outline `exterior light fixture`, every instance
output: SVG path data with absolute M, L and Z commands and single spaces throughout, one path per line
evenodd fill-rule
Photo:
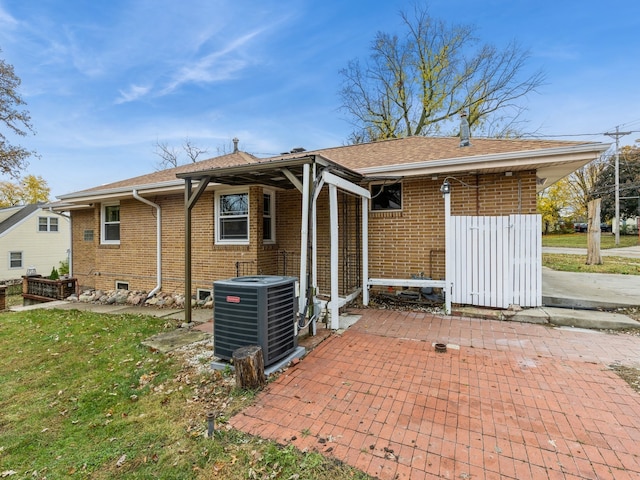
M 449 194 L 450 192 L 450 184 L 448 181 L 444 181 L 442 185 L 441 186 L 440 190 L 443 195 Z

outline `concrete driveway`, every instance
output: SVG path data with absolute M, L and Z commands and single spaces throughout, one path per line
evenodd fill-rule
M 297 364 L 283 373 L 257 397 L 256 403 L 231 419 L 232 427 L 305 450 L 315 450 L 345 462 L 381 479 L 632 479 L 640 478 L 640 396 L 608 367 L 612 365 L 640 366 L 640 337 L 623 334 L 616 335 L 577 329 L 562 329 L 533 324 L 453 317 L 440 317 L 424 313 L 372 309 L 359 311 L 363 318 L 341 335 L 333 335 Z M 433 343 L 449 344 L 445 353 L 435 352 Z

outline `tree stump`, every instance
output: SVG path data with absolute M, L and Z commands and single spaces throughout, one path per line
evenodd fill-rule
M 241 389 L 250 390 L 260 389 L 265 386 L 266 380 L 264 370 L 264 360 L 262 350 L 260 346 L 247 346 L 238 348 L 234 351 L 232 356 L 236 375 L 236 386 Z

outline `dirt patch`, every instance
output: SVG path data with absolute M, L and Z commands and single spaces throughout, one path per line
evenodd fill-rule
M 618 365 L 609 366 L 615 373 L 635 390 L 635 391 L 640 393 L 640 368 L 629 367 Z
M 618 365 L 611 365 L 610 367 L 615 373 L 635 390 L 635 391 L 640 393 L 640 368 Z M 631 308 L 619 309 L 615 312 L 626 315 L 635 320 L 640 322 L 640 308 L 636 307 L 629 307 Z M 640 337 L 640 329 L 634 329 L 615 330 L 611 331 L 607 330 L 607 333 L 617 335 L 626 335 Z

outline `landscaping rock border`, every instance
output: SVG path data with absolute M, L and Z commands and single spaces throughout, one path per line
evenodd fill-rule
M 185 305 L 185 298 L 183 294 L 159 292 L 150 297 L 148 296 L 148 292 L 142 291 L 116 290 L 94 290 L 84 290 L 78 294 L 73 294 L 65 299 L 68 301 L 73 302 L 120 305 L 145 306 L 160 308 L 173 308 L 182 309 Z M 202 301 L 192 297 L 192 307 L 213 308 L 213 301 L 211 295 Z

